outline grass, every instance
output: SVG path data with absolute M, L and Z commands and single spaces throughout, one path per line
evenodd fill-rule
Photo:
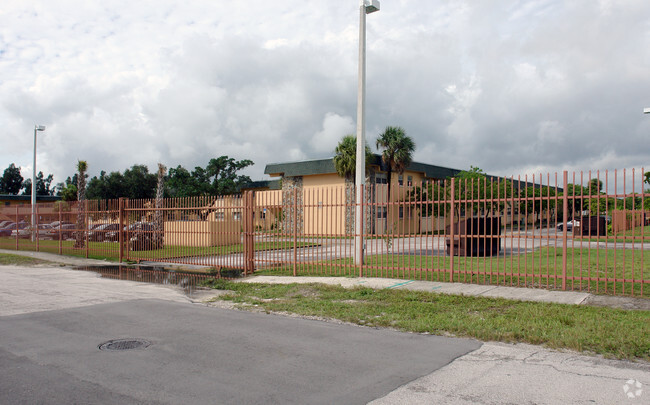
M 20 255 L 8 254 L 0 253 L 0 265 L 32 265 L 52 263 L 48 261 Z
M 645 227 L 638 226 L 633 229 L 613 235 L 593 237 L 582 237 L 576 236 L 575 241 L 593 242 L 627 243 L 650 244 L 650 226 L 643 226 Z
M 562 286 L 562 249 L 553 247 L 545 247 L 529 253 L 518 255 L 481 258 L 454 257 L 454 273 L 451 280 L 448 270 L 452 264 L 449 256 L 405 255 L 396 254 L 374 255 L 367 256 L 364 265 L 363 276 L 421 280 L 550 288 L 559 290 Z M 569 248 L 567 252 L 567 289 L 586 291 L 602 294 L 622 294 L 640 296 L 650 298 L 650 284 L 642 285 L 641 280 L 650 281 L 650 251 L 601 249 Z M 359 276 L 359 270 L 349 258 L 314 263 L 298 263 L 297 268 L 297 275 L 314 276 Z M 293 275 L 293 266 L 289 265 L 275 268 L 261 269 L 256 273 L 271 275 Z
M 146 260 L 195 256 L 216 256 L 243 253 L 243 243 L 238 243 L 233 245 L 202 247 L 180 246 L 168 245 L 161 249 L 142 251 L 129 251 L 128 260 Z M 73 240 L 66 240 L 61 242 L 62 254 L 81 257 L 86 257 L 87 252 L 89 258 L 113 261 L 119 260 L 119 242 L 88 242 L 88 253 L 85 248 L 75 249 Z M 19 249 L 29 251 L 40 251 L 52 253 L 59 253 L 59 240 L 41 240 L 37 243 L 27 239 L 20 239 L 19 244 Z M 265 251 L 285 249 L 292 249 L 294 245 L 293 241 L 276 240 L 265 242 L 255 242 L 255 251 Z M 11 249 L 16 249 L 16 239 L 4 237 L 0 239 L 0 248 Z M 295 246 L 299 248 L 318 246 L 320 244 L 309 242 L 297 242 Z
M 520 342 L 541 345 L 556 349 L 567 349 L 598 354 L 613 358 L 650 360 L 650 312 L 544 303 L 513 301 L 495 298 L 458 296 L 406 290 L 377 290 L 359 287 L 353 289 L 317 284 L 267 284 L 239 283 L 222 280 L 211 280 L 208 284 L 214 288 L 233 291 L 229 294 L 218 296 L 216 300 L 228 300 L 246 307 L 253 306 L 268 312 L 284 312 L 339 320 L 365 326 L 391 328 L 403 331 L 474 338 L 485 341 Z

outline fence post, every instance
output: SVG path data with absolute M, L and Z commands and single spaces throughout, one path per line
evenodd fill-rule
M 568 246 L 567 239 L 568 235 L 567 234 L 568 208 L 568 172 L 563 170 L 563 234 L 562 241 L 563 239 L 562 252 L 563 256 L 562 263 L 562 290 L 566 290 L 567 272 L 567 257 L 568 251 L 567 244 Z
M 40 223 L 39 218 L 40 214 L 39 211 L 39 207 L 37 203 L 32 211 L 36 213 L 35 224 L 32 224 L 32 230 L 36 236 L 36 251 L 39 252 L 40 250 L 40 238 L 39 227 Z
M 124 217 L 124 198 L 119 198 L 118 203 L 118 220 L 119 224 L 118 233 L 119 255 L 119 262 L 122 263 L 124 255 L 123 242 Z
M 294 243 L 293 250 L 293 277 L 297 276 L 297 226 L 298 220 L 297 216 L 298 210 L 298 189 L 297 186 L 294 190 L 294 199 L 292 219 L 293 219 L 293 245 Z
M 83 200 L 84 206 L 84 224 L 85 230 L 84 228 L 85 246 L 85 257 L 88 258 L 89 254 L 89 240 L 88 236 L 89 232 L 88 213 L 88 200 Z
M 358 228 L 360 231 L 358 240 L 359 242 L 359 247 L 357 248 L 357 252 L 360 256 L 360 260 L 358 260 L 359 273 L 359 277 L 363 277 L 363 264 L 365 259 L 364 238 L 364 219 L 365 211 L 364 186 L 360 184 L 359 188 L 360 196 L 360 210 L 359 208 L 360 213 L 359 217 L 360 225 Z
M 451 180 L 451 208 L 450 215 L 451 213 L 450 228 L 450 276 L 449 281 L 453 283 L 454 261 L 455 250 L 454 247 L 455 243 L 454 228 L 454 223 L 455 201 L 455 180 L 453 177 Z
M 59 239 L 58 248 L 58 255 L 62 255 L 62 207 L 63 209 L 62 204 L 58 204 L 59 211 L 58 216 L 59 224 L 58 241 Z
M 244 274 L 246 275 L 253 274 L 254 270 L 254 231 L 253 214 L 254 210 L 253 195 L 253 191 L 245 191 L 243 196 L 244 206 L 244 256 L 245 260 L 244 267 Z
M 18 233 L 19 215 L 19 209 L 17 204 L 16 206 L 16 218 L 15 222 L 16 226 L 16 249 L 14 250 L 19 250 L 19 240 Z

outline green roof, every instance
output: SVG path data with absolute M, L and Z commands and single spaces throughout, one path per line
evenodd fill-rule
M 31 202 L 31 195 L 20 195 L 0 194 L 0 200 L 7 201 L 24 201 Z M 37 195 L 36 198 L 37 201 L 48 202 L 52 202 L 61 200 L 60 196 L 41 195 Z
M 281 163 L 276 163 L 268 164 L 265 168 L 264 174 L 289 177 L 311 175 L 336 173 L 333 158 L 321 159 Z M 442 179 L 453 176 L 460 172 L 461 170 L 416 162 L 412 162 L 405 170 L 423 173 L 427 178 Z M 379 166 L 382 171 L 385 171 L 385 166 L 381 160 L 381 156 L 377 154 L 373 154 L 374 165 Z

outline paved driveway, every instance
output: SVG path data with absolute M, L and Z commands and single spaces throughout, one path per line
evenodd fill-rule
M 102 404 L 148 403 L 155 404 L 363 404 L 388 394 L 402 385 L 432 372 L 480 346 L 477 341 L 405 333 L 288 317 L 222 309 L 193 304 L 179 292 L 165 287 L 125 281 L 102 279 L 91 273 L 61 269 L 0 266 L 0 277 L 6 281 L 0 288 L 0 323 L 0 404 L 65 404 L 69 403 Z M 148 348 L 110 352 L 97 349 L 102 342 L 125 338 L 142 338 L 152 343 Z M 162 299 L 150 298 L 157 288 Z

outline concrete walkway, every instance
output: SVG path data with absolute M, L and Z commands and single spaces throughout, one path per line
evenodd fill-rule
M 254 276 L 241 280 L 241 282 L 280 283 L 286 284 L 295 283 L 321 283 L 333 285 L 339 285 L 349 288 L 360 286 L 378 289 L 403 289 L 472 296 L 481 296 L 517 300 L 582 305 L 604 306 L 625 309 L 650 310 L 650 299 L 619 296 L 609 296 L 592 294 L 585 292 L 548 290 L 544 289 L 487 285 L 406 280 L 382 278 L 333 277 L 300 277 L 278 276 Z M 0 253 L 15 254 L 70 266 L 115 266 L 115 262 L 66 256 L 42 252 L 19 251 L 0 249 Z M 165 263 L 157 263 L 166 268 L 198 268 L 206 266 L 176 265 Z

